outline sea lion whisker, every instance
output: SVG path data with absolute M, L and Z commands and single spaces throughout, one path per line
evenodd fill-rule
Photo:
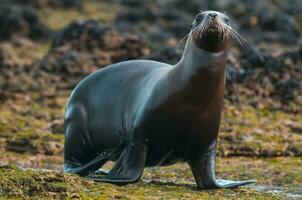
M 236 31 L 230 26 L 226 25 L 222 23 L 220 24 L 227 29 L 231 32 L 232 32 L 238 36 L 239 38 L 245 42 L 247 42 L 247 40 Z
M 225 30 L 223 26 L 219 26 L 220 38 L 222 38 L 224 41 L 225 37 Z
M 181 39 L 180 40 L 176 46 L 176 49 L 179 49 L 180 45 L 186 40 L 191 32 L 190 32 L 187 34 Z
M 220 25 L 224 28 L 230 32 L 233 31 L 232 27 L 229 26 L 220 21 L 218 21 L 219 25 Z
M 242 39 L 240 40 L 244 40 L 242 41 L 247 42 L 247 40 L 236 31 L 234 30 L 232 30 L 234 33 L 235 34 L 239 37 Z
M 205 23 L 201 30 L 200 33 L 201 31 L 201 36 L 204 36 L 205 32 L 206 29 L 207 31 L 208 27 L 208 20 L 206 24 Z
M 237 36 L 234 32 L 232 28 L 227 26 L 221 22 L 219 22 L 221 26 L 231 34 L 231 36 L 237 40 L 238 40 L 238 41 L 242 47 L 242 43 L 241 38 L 237 37 Z
M 195 37 L 199 34 L 201 29 L 203 25 L 202 24 L 198 26 L 197 26 L 194 36 Z
M 199 29 L 198 34 L 201 38 L 204 34 L 204 32 L 207 26 L 207 24 L 205 24 Z
M 209 26 L 213 24 L 214 22 L 215 24 L 213 25 L 217 28 L 219 37 L 220 39 L 221 37 L 224 41 L 225 35 L 225 29 L 220 20 L 219 19 L 216 21 L 210 20 L 206 21 L 208 22 L 207 25 Z M 208 27 L 205 28 L 205 29 L 206 30 Z
M 241 40 L 242 39 L 238 37 L 232 30 L 228 29 L 230 34 L 231 34 L 231 36 L 237 40 L 240 44 L 242 47 L 243 45 L 243 44 Z
M 191 37 L 195 38 L 196 32 L 199 27 L 198 25 L 197 27 L 195 27 L 192 29 L 181 39 L 176 48 L 178 48 L 181 43 L 185 40 L 191 35 Z
M 226 25 L 221 22 L 219 22 L 221 26 L 222 26 L 229 31 L 230 34 L 231 32 L 232 37 L 236 39 L 237 39 L 241 46 L 243 46 L 243 41 L 244 43 L 248 41 L 244 38 L 236 31 L 230 26 Z
M 200 29 L 200 26 L 196 26 L 198 27 L 195 27 L 188 32 L 180 41 L 177 45 L 176 48 L 178 48 L 180 44 L 184 41 L 191 35 L 192 35 L 192 36 L 195 40 L 197 33 L 198 35 L 198 29 Z
M 206 25 L 205 21 L 204 23 L 203 21 L 198 27 L 198 34 L 201 34 L 202 32 L 202 31 Z
M 191 30 L 189 33 L 190 35 L 190 32 L 193 37 L 195 35 L 198 28 L 198 26 L 197 26 L 192 29 Z
M 201 30 L 203 29 L 204 25 L 204 23 L 200 24 L 200 25 L 196 27 L 196 31 L 194 31 L 193 38 L 194 40 L 198 38 L 197 37 L 201 34 Z
M 242 43 L 246 43 L 248 41 L 245 39 L 236 32 L 232 31 L 230 32 L 238 39 L 236 40 L 240 40 Z
M 177 50 L 178 48 L 182 42 L 184 42 L 194 30 L 196 28 L 191 29 L 182 39 L 181 38 L 177 45 L 176 48 Z
M 231 27 L 226 27 L 231 29 L 229 30 L 232 32 L 242 40 L 242 41 L 247 42 L 247 40 L 236 31 Z
M 243 46 L 243 44 L 240 38 L 238 38 L 236 34 L 233 33 L 235 32 L 230 32 L 233 37 L 233 38 L 237 39 L 241 46 Z
M 222 24 L 224 23 L 219 20 L 218 23 L 220 26 L 219 28 L 221 29 L 221 34 L 224 41 L 230 32 L 230 30 L 224 26 L 226 25 Z
M 229 15 L 228 11 L 224 11 L 223 14 L 225 15 Z

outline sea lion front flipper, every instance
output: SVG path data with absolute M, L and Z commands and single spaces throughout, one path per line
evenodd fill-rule
M 139 144 L 131 143 L 125 148 L 116 164 L 106 176 L 98 178 L 96 177 L 86 177 L 89 179 L 98 182 L 104 182 L 122 185 L 130 183 L 137 182 L 140 178 L 143 172 L 145 165 L 146 156 L 147 152 L 147 148 L 145 144 Z
M 250 184 L 255 182 L 256 180 L 235 181 L 229 180 L 215 179 L 215 172 L 216 150 L 216 142 L 209 146 L 209 147 L 206 152 L 202 153 L 202 154 L 199 158 L 189 162 L 190 167 L 194 176 L 198 189 L 209 189 L 228 188 L 234 188 L 245 185 Z

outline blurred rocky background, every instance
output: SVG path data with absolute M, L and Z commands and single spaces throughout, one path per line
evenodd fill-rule
M 234 0 L 106 0 L 0 0 L 0 165 L 0 170 L 9 177 L 17 171 L 22 175 L 19 168 L 6 164 L 15 164 L 23 168 L 45 168 L 55 170 L 57 174 L 36 174 L 32 171 L 30 176 L 39 176 L 40 179 L 20 183 L 20 179 L 0 178 L 0 191 L 7 197 L 24 197 L 42 195 L 66 198 L 72 196 L 69 187 L 61 186 L 70 178 L 55 179 L 62 171 L 64 139 L 63 114 L 66 101 L 72 89 L 84 77 L 97 70 L 113 63 L 131 59 L 150 59 L 175 64 L 180 59 L 185 42 L 184 38 L 188 32 L 192 21 L 198 12 L 206 10 L 216 10 L 226 13 L 231 18 L 231 25 L 248 41 L 242 45 L 233 39 L 228 58 L 227 73 L 227 91 L 219 141 L 218 160 L 222 159 L 218 169 L 220 176 L 234 174 L 241 178 L 257 178 L 260 185 L 265 185 L 263 189 L 256 187 L 256 193 L 251 192 L 252 189 L 240 190 L 240 194 L 264 197 L 272 193 L 277 187 L 281 187 L 279 197 L 291 198 L 302 197 L 302 186 L 302 94 L 302 0 L 256 0 L 252 1 Z M 180 173 L 188 173 L 187 167 L 180 165 L 170 169 L 168 179 L 174 176 L 176 186 L 179 175 L 175 171 L 184 170 Z M 228 168 L 231 162 L 242 162 L 240 175 Z M 146 174 L 147 181 L 159 180 L 163 176 L 154 170 L 155 175 Z M 43 175 L 53 184 L 50 186 L 37 187 L 43 183 Z M 236 195 L 236 191 L 231 194 L 220 192 L 221 198 Z M 74 191 L 77 196 L 85 188 Z M 172 189 L 168 197 L 175 197 Z M 163 185 L 153 185 L 154 189 Z M 120 191 L 122 195 L 127 195 L 115 188 L 111 189 Z M 33 188 L 29 187 L 38 184 Z

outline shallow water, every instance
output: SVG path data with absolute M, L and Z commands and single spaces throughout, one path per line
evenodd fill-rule
M 300 187 L 295 187 L 289 188 L 278 186 L 263 185 L 257 184 L 252 184 L 246 187 L 253 189 L 260 192 L 265 192 L 270 193 L 276 195 L 284 195 L 289 198 L 292 199 L 302 199 L 302 186 Z

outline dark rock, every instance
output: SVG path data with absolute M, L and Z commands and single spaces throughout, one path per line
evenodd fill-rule
M 23 153 L 28 152 L 32 154 L 36 154 L 39 153 L 39 149 L 35 144 L 31 143 L 30 139 L 26 138 L 17 138 L 19 139 L 15 139 L 9 140 L 7 141 L 6 150 L 9 151 L 20 153 Z
M 250 67 L 258 67 L 264 64 L 265 60 L 265 56 L 263 52 L 257 47 L 255 46 L 251 46 L 249 45 L 245 47 L 243 51 L 243 59 L 245 59 L 246 66 Z
M 293 79 L 288 79 L 290 80 L 282 80 L 276 81 L 275 85 L 275 89 L 273 94 L 282 97 L 282 99 L 286 99 L 288 101 L 293 101 L 297 95 L 298 91 L 302 91 L 301 81 Z
M 33 6 L 37 8 L 51 7 L 58 8 L 81 8 L 83 3 L 82 0 L 1 0 L 1 4 L 16 4 L 25 5 L 29 5 Z
M 109 2 L 118 4 L 129 7 L 136 8 L 144 6 L 149 3 L 150 3 L 150 1 L 146 0 L 106 0 Z M 151 2 L 153 3 L 154 3 L 156 2 Z
M 21 6 L 7 5 L 0 7 L 0 40 L 10 39 L 14 36 L 28 37 L 32 39 L 45 39 L 50 36 L 51 32 L 39 19 L 35 9 L 29 6 Z
M 70 89 L 76 85 L 84 76 L 97 70 L 97 64 L 106 64 L 110 63 L 107 59 L 101 56 L 97 56 L 96 54 L 82 53 L 75 51 L 73 51 L 68 48 L 58 48 L 49 53 L 46 57 L 36 64 L 35 71 L 38 83 L 42 87 L 47 87 L 47 85 L 51 85 L 55 84 L 57 88 Z M 97 60 L 100 59 L 101 61 Z
M 260 25 L 263 30 L 280 31 L 295 35 L 299 35 L 299 28 L 297 23 L 293 17 L 289 15 L 282 13 L 278 12 L 276 13 L 269 15 L 271 16 L 266 16 L 262 18 L 260 17 Z
M 112 51 L 116 51 L 112 56 L 114 61 L 118 61 L 131 59 L 138 58 L 146 54 L 147 47 L 147 43 L 145 39 L 138 36 L 120 32 L 113 28 L 110 28 L 95 20 L 88 20 L 86 21 L 77 21 L 72 23 L 60 32 L 58 33 L 53 42 L 52 49 L 54 49 L 65 46 L 73 50 L 83 51 L 104 50 L 108 51 L 105 53 L 112 53 Z
M 58 33 L 53 42 L 52 48 L 48 55 L 37 64 L 36 67 L 37 72 L 42 71 L 53 74 L 58 75 L 61 85 L 57 86 L 60 88 L 71 88 L 84 76 L 93 72 L 100 68 L 117 62 L 139 58 L 148 54 L 149 50 L 147 47 L 147 43 L 144 38 L 126 33 L 119 32 L 113 28 L 104 25 L 98 21 L 94 20 L 88 20 L 86 21 L 82 21 L 74 22 Z
M 182 55 L 182 52 L 177 50 L 176 48 L 168 47 L 149 55 L 146 57 L 145 58 L 145 59 L 154 60 L 156 61 L 168 63 L 173 65 L 177 63 L 180 59 Z
M 282 53 L 275 53 L 253 46 L 247 46 L 244 50 L 241 57 L 240 66 L 235 67 L 229 60 L 228 71 L 229 78 L 227 80 L 228 87 L 227 98 L 231 100 L 249 96 L 248 101 L 255 106 L 262 98 L 267 99 L 271 98 L 274 99 L 279 99 L 284 106 L 290 103 L 295 102 L 299 104 L 298 97 L 302 95 L 302 71 L 300 67 L 301 61 L 301 54 L 299 50 L 286 51 Z
M 153 37 L 155 36 L 158 38 L 162 36 L 158 42 L 160 43 L 164 42 L 163 38 L 171 38 L 171 36 L 179 38 L 184 37 L 188 33 L 190 29 L 190 25 L 193 19 L 192 15 L 186 12 L 183 12 L 173 6 L 167 5 L 164 3 L 160 3 L 158 2 L 151 6 L 147 3 L 140 7 L 134 7 L 126 6 L 121 9 L 115 21 L 116 24 L 119 25 L 127 22 L 129 27 L 139 27 L 141 31 L 142 31 Z
M 151 22 L 155 19 L 156 15 L 154 14 L 150 8 L 146 7 L 141 7 L 143 8 L 138 8 L 124 9 L 119 12 L 116 18 L 116 22 L 125 21 L 133 23 L 137 23 L 139 21 L 147 21 Z
M 160 23 L 162 27 L 173 34 L 174 36 L 179 37 L 184 37 L 190 30 L 190 24 L 192 23 L 193 19 L 192 15 L 190 15 L 184 12 L 180 12 L 179 10 L 175 9 L 168 9 L 166 10 L 160 11 L 158 15 L 159 25 Z
M 52 47 L 53 49 L 61 46 L 68 45 L 72 46 L 74 50 L 79 49 L 86 49 L 91 50 L 91 49 L 99 47 L 104 46 L 105 43 L 104 36 L 109 29 L 109 28 L 105 26 L 101 23 L 99 21 L 93 20 L 88 20 L 86 21 L 76 21 L 72 23 L 57 34 L 54 39 Z
M 53 65 L 42 65 L 42 69 L 49 73 L 61 73 L 63 74 L 70 73 L 74 75 L 77 75 L 77 71 L 73 70 L 75 69 L 73 68 L 75 63 L 78 64 L 80 63 L 80 56 L 77 52 L 73 51 L 64 52 L 56 51 L 55 54 L 56 52 L 58 56 L 55 56 L 53 62 L 55 62 L 56 66 L 57 67 L 49 67 Z M 50 60 L 49 62 L 51 62 Z M 82 74 L 81 72 L 80 74 Z
M 52 3 L 50 2 L 54 2 L 56 1 L 53 0 L 49 1 L 49 4 L 54 6 L 55 7 L 73 8 L 75 7 L 76 8 L 80 8 L 82 5 L 82 0 L 60 0 L 55 2 L 57 3 Z
M 300 0 L 288 0 L 286 1 L 279 1 L 280 4 L 279 7 L 280 8 L 286 13 L 290 15 L 299 15 L 301 16 L 302 5 Z
M 292 36 L 296 36 L 300 35 L 300 32 L 298 23 L 297 23 L 295 18 L 289 14 L 286 13 L 281 10 L 278 6 L 279 10 L 273 9 L 271 5 L 270 5 L 268 1 L 256 1 L 255 3 L 253 2 L 246 2 L 246 6 L 248 6 L 248 4 L 253 4 L 248 7 L 248 9 L 243 17 L 243 19 L 241 22 L 241 27 L 244 28 L 253 28 L 253 29 L 257 28 L 264 31 L 270 31 L 282 33 L 291 34 Z

